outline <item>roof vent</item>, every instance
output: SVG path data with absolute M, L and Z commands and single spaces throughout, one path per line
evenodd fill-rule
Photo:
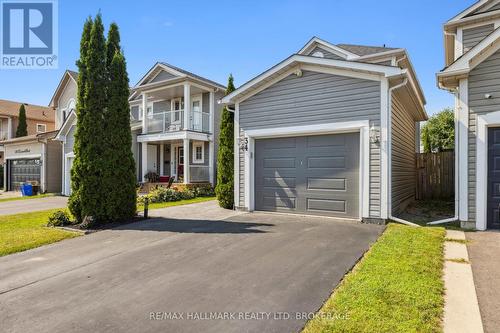
M 324 58 L 324 56 L 323 52 L 319 51 L 317 51 L 313 53 L 312 56 L 322 58 Z

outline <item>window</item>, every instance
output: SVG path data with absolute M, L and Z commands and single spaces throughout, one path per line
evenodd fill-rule
M 37 124 L 37 133 L 42 133 L 46 132 L 46 125 L 44 124 Z
M 204 163 L 204 142 L 196 142 L 198 143 L 193 143 L 193 163 Z
M 324 53 L 320 51 L 317 51 L 313 53 L 312 56 L 322 58 L 324 58 Z
M 181 121 L 181 111 L 183 111 L 184 106 L 184 102 L 183 98 L 174 98 L 176 99 L 172 99 L 172 101 L 171 110 L 174 111 L 174 122 L 178 122 Z

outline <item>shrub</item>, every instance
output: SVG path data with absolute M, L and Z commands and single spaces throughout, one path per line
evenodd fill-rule
M 69 214 L 64 211 L 60 210 L 59 210 L 49 215 L 47 226 L 52 227 L 59 226 L 63 226 L 71 224 L 71 220 L 69 216 Z
M 203 185 L 192 188 L 194 189 L 185 189 L 181 191 L 174 189 L 170 188 L 170 189 L 159 187 L 153 190 L 148 194 L 144 196 L 138 196 L 137 200 L 138 204 L 144 204 L 146 198 L 148 198 L 149 202 L 152 203 L 170 202 L 175 201 L 193 199 L 197 197 L 202 197 L 213 196 L 214 192 L 213 188 L 209 185 Z
M 225 184 L 221 183 L 218 183 L 216 189 L 217 198 L 220 206 L 227 209 L 231 209 L 232 208 L 234 204 L 234 200 L 233 183 L 229 183 Z

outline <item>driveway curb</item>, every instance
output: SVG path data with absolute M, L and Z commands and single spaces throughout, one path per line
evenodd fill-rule
M 484 332 L 472 273 L 472 269 L 470 264 L 465 240 L 466 240 L 464 232 L 460 231 L 447 231 L 446 237 L 449 240 L 445 242 L 445 255 L 444 273 L 445 291 L 444 324 L 444 332 L 457 333 L 464 332 Z

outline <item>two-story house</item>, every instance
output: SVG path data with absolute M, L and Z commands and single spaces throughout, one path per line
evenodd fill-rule
M 157 62 L 131 90 L 130 100 L 132 140 L 132 148 L 136 164 L 137 182 L 147 182 L 146 173 L 153 172 L 160 176 L 174 177 L 176 182 L 189 183 L 215 182 L 215 174 L 218 131 L 220 126 L 221 106 L 216 102 L 225 94 L 225 86 L 174 66 Z M 62 163 L 62 194 L 70 195 L 70 171 L 75 156 L 73 151 L 74 135 L 77 120 L 75 111 L 77 87 L 77 73 L 66 71 L 54 95 L 51 105 L 56 108 L 56 122 L 61 126 L 56 139 L 63 142 Z
M 437 81 L 440 88 L 448 90 L 455 95 L 455 138 L 456 176 L 455 187 L 456 215 L 463 227 L 480 229 L 500 228 L 500 25 L 500 0 L 481 0 L 452 18 L 444 24 L 445 68 L 437 74 Z
M 12 101 L 0 100 L 0 161 L 4 166 L 3 184 L 6 190 L 18 190 L 21 184 L 27 182 L 32 182 L 39 185 L 41 191 L 60 192 L 60 172 L 59 168 L 60 162 L 60 144 L 50 141 L 55 135 L 54 108 L 46 107 L 24 103 L 26 112 L 27 136 L 16 137 L 16 132 L 19 122 L 19 110 L 21 103 Z
M 17 130 L 18 124 L 19 111 L 21 104 L 24 104 L 26 112 L 27 128 L 28 135 L 33 135 L 41 133 L 49 132 L 54 130 L 54 110 L 47 107 L 0 99 L 0 141 L 2 141 L 14 138 Z M 3 146 L 0 146 L 0 164 L 3 164 L 4 156 Z

